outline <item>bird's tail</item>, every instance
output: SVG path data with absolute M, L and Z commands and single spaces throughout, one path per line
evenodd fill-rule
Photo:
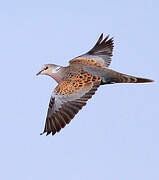
M 148 83 L 153 82 L 153 80 L 145 78 L 138 77 L 122 74 L 120 74 L 116 79 L 115 77 L 115 82 L 118 83 Z
M 150 79 L 137 77 L 133 76 L 120 73 L 109 69 L 108 71 L 107 69 L 107 78 L 104 80 L 106 80 L 105 83 L 102 84 L 104 84 L 111 83 L 109 84 L 116 83 L 147 83 L 154 82 L 154 81 Z

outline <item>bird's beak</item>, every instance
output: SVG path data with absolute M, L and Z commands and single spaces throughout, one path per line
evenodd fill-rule
M 41 74 L 42 70 L 40 71 L 36 74 L 37 75 Z

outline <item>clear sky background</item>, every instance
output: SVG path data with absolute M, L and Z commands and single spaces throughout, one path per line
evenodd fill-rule
M 0 138 L 0 179 L 7 180 L 42 180 L 46 179 L 61 180 L 107 180 L 159 180 L 159 174 L 159 60 L 159 2 L 154 0 L 140 0 L 127 1 L 121 0 L 117 1 L 113 0 L 109 1 L 103 0 L 94 1 L 90 0 L 73 1 L 49 1 L 33 0 L 22 1 L 18 0 L 10 1 L 7 0 L 0 3 L 0 79 L 1 84 L 0 103 L 1 115 Z M 43 64 L 52 63 L 66 66 L 69 60 L 89 50 L 94 44 L 102 31 L 105 35 L 109 34 L 114 37 L 115 42 L 114 55 L 110 68 L 121 72 L 143 77 L 154 79 L 156 83 L 148 84 L 123 84 L 101 86 L 96 94 L 72 121 L 68 126 L 63 129 L 60 133 L 54 136 L 39 136 L 43 129 L 50 96 L 54 88 L 58 84 L 50 78 L 43 76 L 36 77 L 35 75 L 40 69 Z

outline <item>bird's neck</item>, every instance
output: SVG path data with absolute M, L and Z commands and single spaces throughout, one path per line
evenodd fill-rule
M 60 83 L 62 80 L 61 76 L 59 76 L 61 75 L 57 73 L 55 74 L 51 74 L 50 76 L 58 83 Z

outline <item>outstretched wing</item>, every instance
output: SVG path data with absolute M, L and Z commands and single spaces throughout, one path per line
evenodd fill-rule
M 63 128 L 70 122 L 83 106 L 85 106 L 88 99 L 90 99 L 97 89 L 99 87 L 101 80 L 98 76 L 94 76 L 90 74 L 78 74 L 80 75 L 76 75 L 70 79 L 62 82 L 56 87 L 51 97 L 50 101 L 44 130 L 42 134 L 46 132 L 48 136 L 51 132 L 53 136 L 56 132 L 58 132 Z
M 68 62 L 71 64 L 74 63 L 86 64 L 87 65 L 102 66 L 108 67 L 110 65 L 111 61 L 111 59 L 113 51 L 114 44 L 113 42 L 113 38 L 109 38 L 109 34 L 106 38 L 103 39 L 103 33 L 102 33 L 99 38 L 95 45 L 91 50 L 84 54 L 75 58 Z

